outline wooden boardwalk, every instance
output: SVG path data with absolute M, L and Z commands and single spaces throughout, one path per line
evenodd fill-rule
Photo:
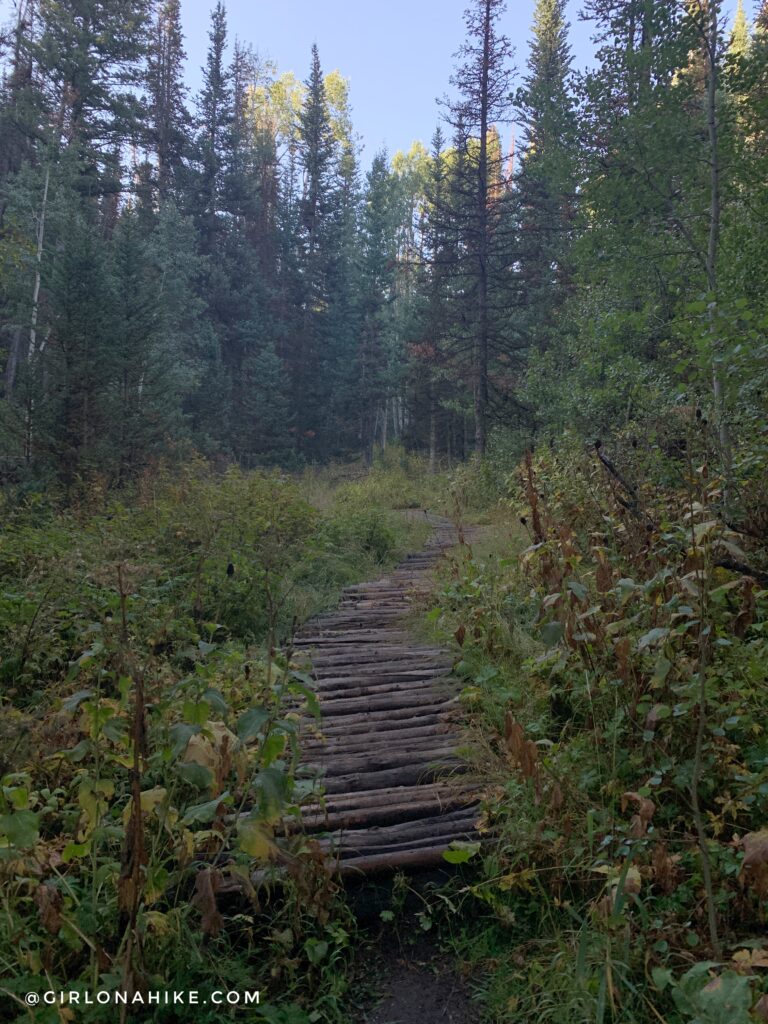
M 407 558 L 394 571 L 376 581 L 346 588 L 337 611 L 310 621 L 296 639 L 296 650 L 309 654 L 321 710 L 320 736 L 307 732 L 302 744 L 303 762 L 320 770 L 325 797 L 306 810 L 302 820 L 307 831 L 316 834 L 340 873 L 368 873 L 440 863 L 451 841 L 472 839 L 478 801 L 464 777 L 466 765 L 456 752 L 461 739 L 456 721 L 458 683 L 449 676 L 453 660 L 445 649 L 420 643 L 409 633 L 405 619 L 414 602 L 429 592 L 431 571 L 446 548 L 456 543 L 456 530 L 446 518 L 427 516 L 434 530 L 424 550 Z

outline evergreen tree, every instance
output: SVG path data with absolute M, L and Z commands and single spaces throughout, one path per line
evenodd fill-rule
M 339 197 L 336 185 L 337 159 L 338 155 L 317 46 L 313 46 L 310 75 L 306 83 L 306 92 L 299 118 L 298 151 L 303 174 L 303 190 L 298 208 L 297 263 L 300 276 L 301 312 L 293 348 L 289 355 L 293 384 L 293 405 L 296 417 L 295 431 L 298 448 L 308 454 L 329 442 L 328 438 L 318 438 L 319 416 L 329 397 L 329 383 L 327 376 L 328 346 L 333 344 L 328 329 L 330 242 Z
M 224 4 L 219 0 L 212 12 L 206 63 L 203 69 L 203 83 L 197 102 L 197 125 L 196 154 L 197 170 L 195 210 L 198 221 L 203 251 L 207 253 L 214 252 L 220 223 L 227 170 L 227 162 L 231 149 L 231 133 L 234 117 L 231 71 L 226 62 L 227 25 Z
M 172 195 L 179 197 L 182 184 L 180 180 L 191 121 L 186 105 L 186 87 L 183 80 L 186 55 L 183 43 L 180 0 L 164 0 L 157 13 L 152 31 L 148 60 L 147 83 L 149 98 L 149 142 L 157 163 L 157 186 L 161 201 Z
M 464 174 L 459 186 L 462 200 L 456 205 L 467 253 L 466 267 L 470 283 L 472 311 L 468 318 L 472 349 L 472 377 L 475 450 L 479 456 L 486 450 L 489 400 L 489 364 L 497 333 L 492 297 L 493 281 L 492 252 L 497 209 L 498 187 L 502 174 L 500 150 L 493 146 L 494 126 L 508 122 L 510 116 L 511 48 L 508 39 L 498 31 L 498 23 L 506 8 L 505 0 L 474 0 L 465 15 L 467 39 L 459 51 L 460 63 L 452 79 L 459 98 L 448 106 L 448 115 L 455 132 L 455 146 L 462 156 Z
M 528 74 L 517 98 L 524 128 L 524 149 L 515 182 L 514 208 L 519 236 L 517 261 L 521 302 L 521 328 L 530 344 L 544 349 L 557 329 L 554 319 L 567 294 L 569 278 L 569 243 L 573 227 L 576 186 L 575 156 L 576 122 L 573 97 L 569 88 L 571 55 L 568 43 L 564 0 L 537 0 L 528 63 Z

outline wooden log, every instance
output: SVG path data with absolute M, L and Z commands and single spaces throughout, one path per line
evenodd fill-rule
M 337 845 L 352 850 L 411 842 L 426 836 L 437 837 L 461 831 L 473 831 L 479 814 L 478 805 L 472 807 L 463 807 L 434 814 L 424 818 L 369 828 L 339 830 L 319 840 L 324 847 Z
M 385 682 L 381 681 L 370 684 L 356 681 L 348 685 L 336 686 L 329 688 L 317 688 L 316 693 L 320 700 L 321 709 L 326 703 L 336 699 L 369 696 L 378 696 L 388 693 L 411 693 L 426 689 L 435 692 L 441 692 L 435 687 L 435 683 L 439 677 L 435 676 L 403 682 Z M 443 683 L 444 687 L 451 685 Z M 298 706 L 304 706 L 302 701 Z M 457 690 L 457 685 L 453 688 Z
M 399 693 L 390 695 L 354 698 L 339 698 L 321 702 L 321 714 L 324 719 L 336 718 L 350 714 L 392 711 L 400 712 L 421 706 L 434 706 L 440 695 L 438 689 L 430 689 L 426 691 L 419 691 L 412 693 Z
M 325 735 L 334 735 L 340 732 L 347 732 L 362 725 L 370 725 L 370 727 L 385 730 L 398 728 L 403 721 L 413 724 L 422 717 L 447 715 L 458 706 L 457 698 L 448 698 L 440 700 L 436 695 L 432 704 L 398 709 L 385 709 L 379 712 L 366 712 L 335 717 L 327 717 L 322 722 L 322 730 Z M 314 719 L 306 719 L 306 724 L 311 727 L 314 723 Z
M 322 801 L 328 809 L 337 810 L 382 805 L 392 802 L 405 802 L 412 799 L 446 796 L 446 798 L 452 794 L 468 794 L 474 789 L 462 780 L 455 781 L 438 781 L 423 785 L 399 786 L 347 793 L 330 794 Z M 306 806 L 309 812 L 313 814 L 315 808 L 320 809 L 321 803 Z
M 445 658 L 446 654 L 444 649 L 432 646 L 422 646 L 402 644 L 381 644 L 373 646 L 362 646 L 350 645 L 313 654 L 312 663 L 317 668 L 333 665 L 348 664 L 351 659 L 361 664 L 365 664 L 372 661 L 387 662 L 397 662 L 404 659 L 419 658 L 430 660 L 439 657 Z
M 369 673 L 359 674 L 321 676 L 315 682 L 318 689 L 334 684 L 345 685 L 358 681 L 363 684 L 369 684 L 373 682 L 380 682 L 385 683 L 412 679 L 417 680 L 427 678 L 438 680 L 441 678 L 448 679 L 444 669 L 419 669 L 406 668 L 396 671 L 381 673 L 373 670 Z
M 378 826 L 428 817 L 437 812 L 465 805 L 468 797 L 456 795 L 451 797 L 420 799 L 415 798 L 401 803 L 387 803 L 302 816 L 296 827 L 309 831 L 351 829 L 366 826 Z
M 364 751 L 376 745 L 398 744 L 402 742 L 418 742 L 455 733 L 458 742 L 461 737 L 449 724 L 438 722 L 424 726 L 383 733 L 376 731 L 362 733 L 357 731 L 349 735 L 343 733 L 323 739 L 302 740 L 302 754 L 309 761 L 314 751 L 322 750 L 333 751 L 359 748 Z
M 308 772 L 322 769 L 329 775 L 338 773 L 338 766 L 343 763 L 353 764 L 349 771 L 365 770 L 358 767 L 368 760 L 372 767 L 374 762 L 380 766 L 393 767 L 401 763 L 408 763 L 403 758 L 420 759 L 424 756 L 442 757 L 447 749 L 454 756 L 460 756 L 460 743 L 454 735 L 448 733 L 442 736 L 432 736 L 415 740 L 411 739 L 389 744 L 377 742 L 362 747 L 353 745 L 352 749 L 345 745 L 330 749 L 319 748 L 307 753 L 301 767 Z
M 396 750 L 385 747 L 365 753 L 342 756 L 333 752 L 304 766 L 323 771 L 322 779 L 326 780 L 342 775 L 348 775 L 354 773 L 365 773 L 390 768 L 407 767 L 415 763 L 431 763 L 456 756 L 456 743 L 448 742 L 441 745 L 416 751 L 411 744 Z
M 323 787 L 327 793 L 350 792 L 401 785 L 415 785 L 425 783 L 463 773 L 468 770 L 468 764 L 458 759 L 446 759 L 437 764 L 427 761 L 398 768 L 336 776 L 323 781 Z
M 298 634 L 294 639 L 294 647 L 300 649 L 317 647 L 322 648 L 329 644 L 346 645 L 373 645 L 383 642 L 408 641 L 412 638 L 405 631 L 392 629 L 374 631 L 352 630 L 327 631 L 313 635 L 306 635 Z
M 442 857 L 448 845 L 433 844 L 407 851 L 402 851 L 395 855 L 384 853 L 379 853 L 336 861 L 332 864 L 332 870 L 335 875 L 340 877 L 371 876 L 381 874 L 390 874 L 403 869 L 416 869 L 430 867 L 437 865 L 445 866 L 447 862 Z M 252 879 L 254 886 L 259 884 L 257 874 Z

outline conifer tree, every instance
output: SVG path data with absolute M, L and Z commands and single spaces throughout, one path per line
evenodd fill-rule
M 179 179 L 188 145 L 187 141 L 191 121 L 186 105 L 186 88 L 183 77 L 186 55 L 184 50 L 180 0 L 164 0 L 156 15 L 151 35 L 147 75 L 149 102 L 149 141 L 157 163 L 157 186 L 161 201 L 172 195 L 179 195 L 181 183 Z
M 576 123 L 573 97 L 569 88 L 571 56 L 567 35 L 564 0 L 537 0 L 528 63 L 528 72 L 517 100 L 522 115 L 524 148 L 516 181 L 515 205 L 520 236 L 518 245 L 522 328 L 530 344 L 545 348 L 554 328 L 553 318 L 567 295 L 570 236 L 573 228 L 576 185 L 575 161 Z
M 329 382 L 324 371 L 327 367 L 327 346 L 332 343 L 328 333 L 330 246 L 331 231 L 339 197 L 336 187 L 337 151 L 317 45 L 313 46 L 311 67 L 299 120 L 298 135 L 298 154 L 303 173 L 303 188 L 298 210 L 297 267 L 300 275 L 301 307 L 293 348 L 289 356 L 293 382 L 293 406 L 296 416 L 295 431 L 298 448 L 310 455 L 329 440 L 318 436 L 320 410 L 329 397 Z
M 219 0 L 212 12 L 206 63 L 203 69 L 203 83 L 197 103 L 197 136 L 196 145 L 197 173 L 196 190 L 198 194 L 196 212 L 200 228 L 203 251 L 209 253 L 214 251 L 222 206 L 234 115 L 231 73 L 226 61 L 227 25 L 224 4 Z
M 510 117 L 511 47 L 507 37 L 499 33 L 498 24 L 506 8 L 505 0 L 474 0 L 464 15 L 467 37 L 458 54 L 460 63 L 452 79 L 459 98 L 448 106 L 448 118 L 456 134 L 456 149 L 461 152 L 466 172 L 460 186 L 463 196 L 459 211 L 467 254 L 467 269 L 471 283 L 472 310 L 469 325 L 472 348 L 472 378 L 475 452 L 482 456 L 486 450 L 489 406 L 489 363 L 497 329 L 492 299 L 493 279 L 492 254 L 499 181 L 502 175 L 500 152 L 492 146 L 494 126 L 508 122 Z

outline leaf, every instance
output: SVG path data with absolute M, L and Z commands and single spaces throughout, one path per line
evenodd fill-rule
M 61 756 L 74 763 L 81 762 L 90 753 L 92 745 L 90 739 L 83 739 L 74 747 L 61 752 Z
M 151 814 L 155 811 L 165 799 L 167 795 L 167 790 L 163 787 L 154 787 L 144 791 L 140 794 L 140 804 L 142 813 Z M 124 808 L 122 816 L 123 824 L 127 825 L 131 818 L 133 811 L 133 801 L 131 798 Z
M 646 633 L 639 639 L 637 647 L 639 652 L 655 645 L 660 641 L 669 636 L 669 628 L 658 627 L 652 629 Z
M 306 940 L 304 947 L 305 951 L 310 962 L 315 965 L 321 962 L 327 955 L 329 947 L 327 941 L 311 938 Z
M 219 797 L 207 802 L 189 807 L 185 813 L 181 820 L 181 825 L 185 826 L 195 823 L 208 823 L 214 820 L 221 805 L 229 796 L 229 792 L 225 792 Z
M 265 768 L 269 766 L 283 754 L 286 744 L 286 736 L 273 731 L 265 740 L 260 747 L 259 754 L 261 761 Z
M 5 835 L 10 845 L 20 849 L 27 849 L 33 847 L 39 836 L 39 814 L 26 810 L 20 810 L 13 813 L 0 816 L 0 833 Z
M 276 849 L 271 832 L 258 820 L 252 818 L 248 818 L 238 823 L 238 847 L 250 857 L 260 861 L 268 861 L 274 854 Z
M 74 712 L 82 702 L 92 696 L 94 691 L 91 689 L 84 689 L 77 692 L 64 700 L 61 707 L 68 712 Z
M 720 523 L 717 519 L 704 522 L 695 525 L 693 530 L 694 538 L 697 544 L 713 533 L 720 525 Z
M 192 736 L 199 733 L 199 727 L 191 725 L 185 722 L 178 722 L 171 726 L 169 733 L 172 745 L 171 756 L 173 760 L 179 756 L 185 751 Z
M 311 685 L 307 684 L 302 680 L 310 678 L 298 672 L 291 672 L 293 680 L 291 689 L 301 694 L 306 699 L 308 712 L 315 718 L 320 718 L 320 705 L 316 694 Z
M 191 761 L 181 763 L 176 766 L 176 771 L 183 781 L 192 786 L 200 790 L 205 790 L 210 788 L 214 778 L 213 773 L 208 766 Z
M 480 850 L 480 842 L 466 842 L 455 840 L 450 844 L 450 848 L 443 853 L 443 857 L 448 863 L 455 864 L 462 864 L 467 862 L 475 856 Z
M 192 905 L 201 911 L 201 930 L 204 935 L 216 936 L 222 928 L 224 922 L 217 905 L 216 894 L 221 884 L 222 879 L 221 872 L 213 868 L 204 868 L 198 872 L 195 878 L 195 892 L 191 901 Z
M 261 730 L 264 725 L 270 718 L 270 713 L 266 709 L 259 707 L 255 707 L 250 709 L 240 716 L 237 725 L 237 733 L 242 743 L 246 743 L 257 735 Z
M 289 794 L 288 779 L 283 770 L 274 764 L 261 770 L 256 777 L 255 786 L 260 795 L 259 805 L 261 816 L 266 820 L 271 820 L 280 815 L 287 801 Z
M 62 859 L 64 863 L 69 863 L 74 860 L 80 859 L 89 855 L 91 848 L 91 841 L 89 838 L 86 842 L 80 843 L 71 842 L 66 845 L 62 852 Z
M 564 634 L 563 625 L 559 622 L 550 622 L 542 626 L 540 630 L 540 634 L 542 641 L 548 649 L 555 646 L 561 641 Z
M 213 710 L 222 714 L 226 714 L 229 709 L 228 704 L 218 689 L 210 688 L 203 693 L 202 698 Z
M 568 589 L 575 595 L 580 602 L 586 601 L 588 594 L 588 589 L 584 584 L 576 580 L 570 580 L 567 584 Z

